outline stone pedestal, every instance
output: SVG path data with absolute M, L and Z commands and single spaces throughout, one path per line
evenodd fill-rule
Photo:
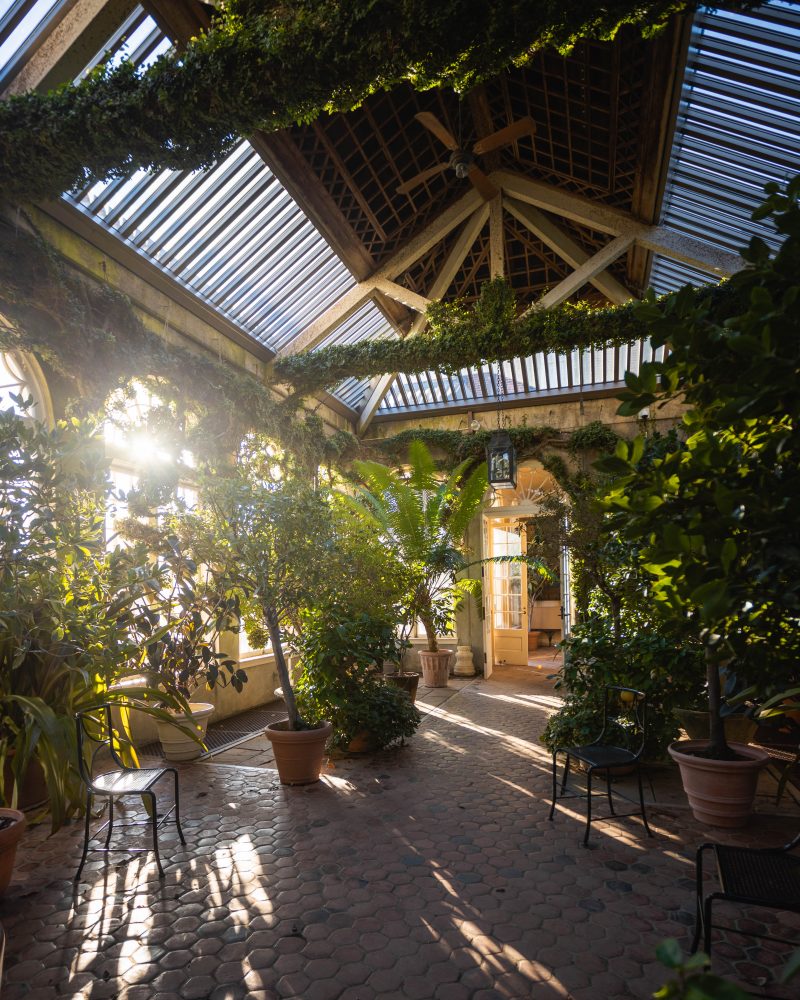
M 475 670 L 471 645 L 459 645 L 456 652 L 454 668 L 453 672 L 454 676 L 467 677 L 471 677 L 475 676 Z

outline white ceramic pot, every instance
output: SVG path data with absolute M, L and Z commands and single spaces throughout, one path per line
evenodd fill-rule
M 454 668 L 453 670 L 454 676 L 467 677 L 471 677 L 475 676 L 475 668 L 473 658 L 472 647 L 469 645 L 458 645 L 456 651 Z
M 195 759 L 203 752 L 203 746 L 175 724 L 157 720 L 158 734 L 166 760 L 175 761 L 185 761 Z M 184 728 L 191 726 L 201 741 L 205 737 L 208 721 L 214 710 L 214 706 L 209 703 L 190 703 L 191 717 L 181 716 L 180 721 Z
M 120 709 L 112 704 L 112 721 L 115 728 L 126 736 L 136 748 L 158 742 L 159 736 L 156 721 L 152 716 L 134 707 Z M 136 688 L 144 688 L 149 684 L 148 678 L 140 675 L 134 675 L 121 678 L 119 682 L 109 687 L 109 693 Z M 129 699 L 134 705 L 137 700 L 129 695 Z

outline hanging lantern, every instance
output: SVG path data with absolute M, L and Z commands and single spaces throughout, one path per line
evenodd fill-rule
M 489 484 L 496 489 L 514 489 L 516 485 L 516 453 L 509 435 L 506 431 L 500 430 L 492 433 L 487 448 L 487 456 L 488 478 Z

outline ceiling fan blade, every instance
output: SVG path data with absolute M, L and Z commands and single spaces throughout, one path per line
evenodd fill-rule
M 497 131 L 477 141 L 473 148 L 473 152 L 477 155 L 489 152 L 511 143 L 525 135 L 533 136 L 536 131 L 536 125 L 532 118 L 526 116 L 508 126 Z
M 414 117 L 437 137 L 446 147 L 452 151 L 458 150 L 459 146 L 458 142 L 452 134 L 439 120 L 432 112 L 419 112 Z
M 499 190 L 494 185 L 486 174 L 476 166 L 472 165 L 469 170 L 468 177 L 471 182 L 485 200 L 489 201 L 499 194 Z
M 416 186 L 448 169 L 449 163 L 446 161 L 419 173 L 413 177 L 399 185 L 395 192 L 398 194 L 406 194 Z

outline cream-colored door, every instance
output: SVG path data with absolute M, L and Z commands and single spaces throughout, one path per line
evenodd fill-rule
M 528 659 L 527 583 L 526 565 L 522 562 L 490 562 L 488 566 L 491 583 L 490 590 L 490 621 L 492 636 L 492 650 L 494 664 L 506 663 L 527 665 Z M 488 520 L 489 556 L 521 556 L 525 550 L 525 536 L 524 525 L 512 521 Z

